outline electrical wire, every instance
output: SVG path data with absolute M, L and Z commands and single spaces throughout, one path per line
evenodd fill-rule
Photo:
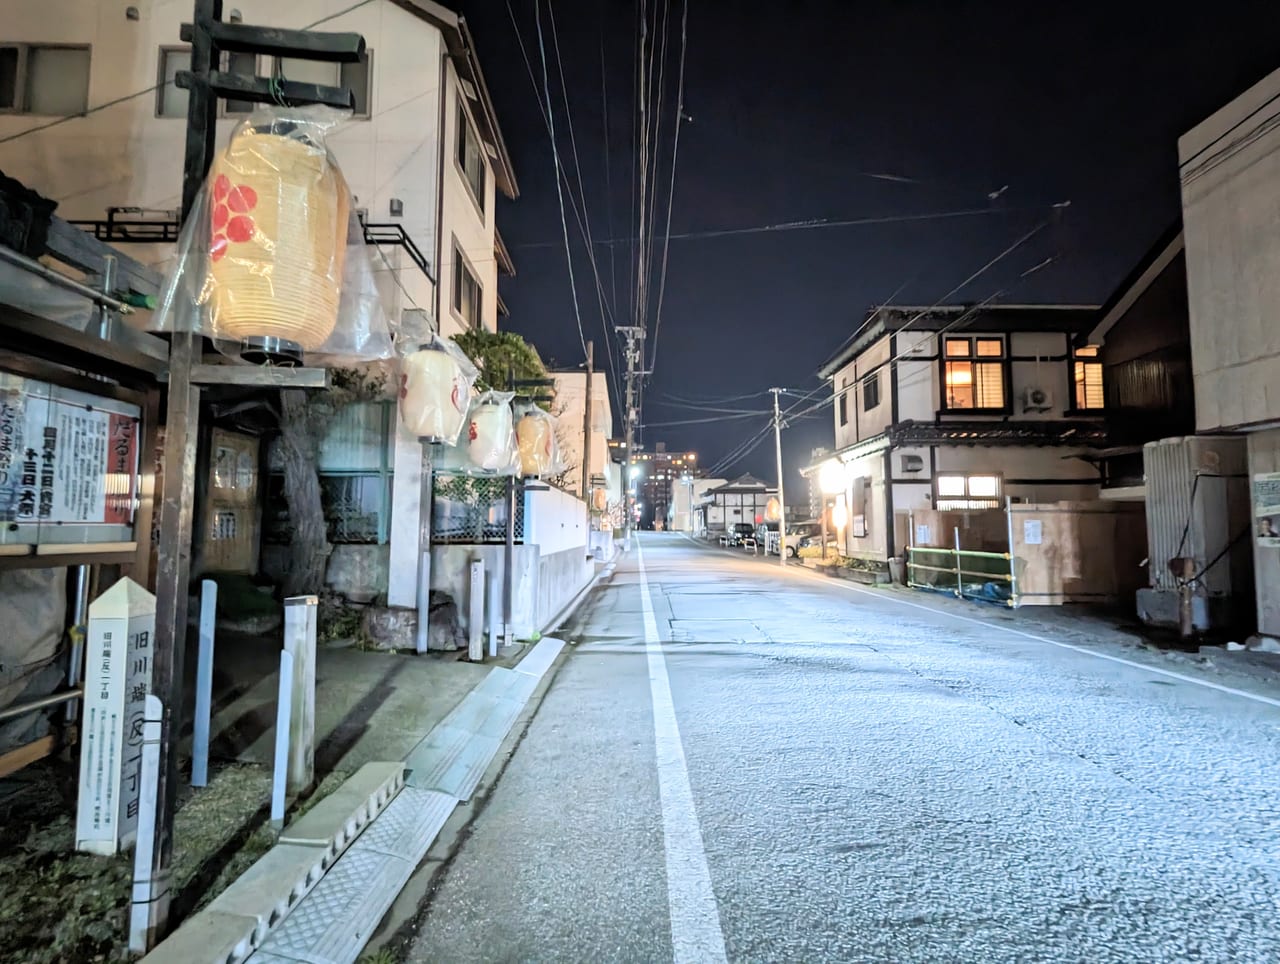
M 687 25 L 689 0 L 684 0 L 681 29 L 681 47 L 677 89 L 676 109 L 666 223 L 664 237 L 658 297 L 655 315 L 651 354 L 649 367 L 652 371 L 656 366 L 658 338 L 661 330 L 662 308 L 664 299 L 667 274 L 669 249 L 671 237 L 671 222 L 680 135 L 684 110 L 684 79 L 687 45 Z
M 542 71 L 543 91 L 546 99 L 547 115 L 554 163 L 553 174 L 556 185 L 569 280 L 577 326 L 584 358 L 587 354 L 586 342 L 576 288 L 564 201 L 559 174 L 561 167 L 554 127 L 554 113 L 549 86 L 546 55 L 541 20 L 541 0 L 535 0 L 535 18 Z
M 148 87 L 103 103 L 74 114 L 68 115 L 15 133 L 0 139 L 0 145 L 7 144 L 27 136 L 35 134 L 74 120 L 87 117 L 121 104 L 155 92 L 174 83 L 171 79 Z M 309 30 L 338 18 L 355 10 L 374 2 L 376 0 L 360 0 L 352 5 L 297 29 Z

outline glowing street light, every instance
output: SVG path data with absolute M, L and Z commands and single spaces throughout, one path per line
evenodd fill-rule
M 819 482 L 822 493 L 830 495 L 834 495 L 844 492 L 846 487 L 846 474 L 843 464 L 835 459 L 828 459 L 819 466 Z

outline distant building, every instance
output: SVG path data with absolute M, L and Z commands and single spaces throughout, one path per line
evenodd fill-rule
M 1095 346 L 1077 344 L 1077 337 L 1088 331 L 1098 316 L 1096 307 L 1060 305 L 940 306 L 936 307 L 885 306 L 869 312 L 847 344 L 818 371 L 832 385 L 835 452 L 821 461 L 836 463 L 839 477 L 848 523 L 845 530 L 844 554 L 882 561 L 900 554 L 910 541 L 909 514 L 917 509 L 974 511 L 1005 506 L 1007 500 L 1037 502 L 1097 499 L 1099 491 L 1099 470 L 1084 457 L 1107 444 L 1102 366 Z M 810 478 L 820 474 L 820 462 L 802 472 Z
M 572 492 L 579 492 L 583 462 L 587 464 L 587 481 L 603 478 L 612 452 L 609 441 L 612 432 L 613 418 L 606 376 L 602 373 L 595 373 L 592 378 L 591 395 L 592 400 L 589 451 L 584 459 L 584 442 L 586 438 L 584 420 L 586 372 L 582 371 L 550 372 L 550 376 L 554 381 L 554 395 L 553 410 L 557 418 L 557 437 L 566 466 L 565 487 Z
M 738 524 L 758 525 L 764 523 L 769 501 L 776 496 L 776 488 L 771 488 L 764 482 L 750 475 L 746 474 L 728 483 L 707 490 L 703 497 L 703 535 L 714 537 L 725 532 L 731 527 Z
M 665 443 L 658 442 L 652 452 L 636 451 L 633 455 L 633 479 L 638 503 L 641 528 L 657 528 L 659 521 L 664 529 L 672 525 L 673 515 L 674 492 L 684 478 L 701 478 L 696 452 L 668 452 Z

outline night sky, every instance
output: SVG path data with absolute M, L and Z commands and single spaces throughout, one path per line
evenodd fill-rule
M 1013 302 L 1101 303 L 1179 214 L 1176 137 L 1280 64 L 1280 18 L 1273 3 L 1215 2 L 1189 19 L 1164 2 L 1107 4 L 690 0 L 684 102 L 671 229 L 673 235 L 825 219 L 831 221 L 965 211 L 982 213 L 938 219 L 671 240 L 656 365 L 645 391 L 643 442 L 695 449 L 708 466 L 766 423 L 766 416 L 675 426 L 657 424 L 710 416 L 675 401 L 741 395 L 779 385 L 807 391 L 818 386 L 814 370 L 852 331 L 869 307 L 884 302 L 932 304 L 1033 227 L 1049 222 L 1034 238 L 947 300 Z M 583 361 L 564 253 L 550 142 L 517 38 L 522 39 L 542 84 L 533 0 L 512 0 L 518 36 L 504 0 L 457 2 L 471 27 L 521 187 L 521 198 L 498 207 L 498 223 L 518 268 L 501 292 L 512 313 L 502 325 L 529 338 L 547 360 L 568 368 Z M 607 300 L 616 299 L 618 324 L 627 323 L 633 274 L 626 238 L 632 234 L 637 6 L 626 0 L 553 0 L 588 215 Z M 670 20 L 655 253 L 660 255 L 669 180 L 681 3 L 673 0 Z M 570 210 L 568 217 L 583 328 L 604 368 L 601 313 L 586 247 Z M 783 433 L 789 470 L 807 462 L 811 448 L 833 440 L 828 408 Z M 577 179 L 546 4 L 540 8 L 561 160 Z M 772 438 L 720 474 L 774 478 Z M 748 411 L 768 407 L 768 394 L 715 405 Z M 610 165 L 606 176 L 603 107 L 607 104 Z M 1050 258 L 1051 262 L 1022 280 L 1020 274 Z M 602 97 L 601 45 L 608 96 Z

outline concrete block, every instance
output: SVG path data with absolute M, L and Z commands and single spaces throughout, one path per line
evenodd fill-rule
M 191 964 L 195 962 L 209 962 L 213 964 L 236 964 L 247 959 L 256 948 L 255 932 L 258 925 L 256 918 L 216 912 L 206 909 L 189 920 L 142 959 L 145 964 Z
M 335 791 L 284 830 L 280 838 L 280 843 L 325 848 L 334 846 L 339 854 L 387 806 L 404 785 L 405 767 L 404 762 L 371 762 L 364 765 Z
M 379 648 L 389 650 L 415 650 L 418 616 L 416 609 L 385 607 L 369 607 L 364 613 L 362 627 L 365 635 Z M 452 598 L 443 592 L 432 589 L 428 649 L 432 651 L 454 651 L 466 647 L 466 639 L 459 623 L 458 610 Z
M 200 916 L 211 914 L 253 920 L 253 942 L 256 947 L 317 884 L 338 856 L 337 848 L 282 844 L 274 847 L 212 902 Z

